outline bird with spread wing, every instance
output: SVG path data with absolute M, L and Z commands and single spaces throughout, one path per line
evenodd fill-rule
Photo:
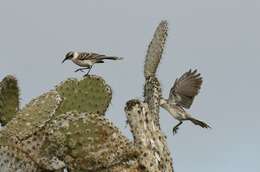
M 173 129 L 173 134 L 177 133 L 178 127 L 184 122 L 182 121 L 188 120 L 192 122 L 193 124 L 201 126 L 203 128 L 210 128 L 210 126 L 204 122 L 194 118 L 187 112 L 184 110 L 190 108 L 193 102 L 195 96 L 198 94 L 202 84 L 202 78 L 198 72 L 197 74 L 197 70 L 191 71 L 193 70 L 189 70 L 189 71 L 184 73 L 181 77 L 176 79 L 170 91 L 169 97 L 167 100 L 163 98 L 160 101 L 160 105 L 171 114 L 174 118 L 178 120 L 179 122 Z

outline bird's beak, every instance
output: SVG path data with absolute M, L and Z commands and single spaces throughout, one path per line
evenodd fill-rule
M 67 60 L 69 59 L 67 58 L 66 56 L 62 62 L 63 63 Z

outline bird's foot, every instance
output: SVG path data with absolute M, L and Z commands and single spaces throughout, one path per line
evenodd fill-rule
M 173 135 L 176 134 L 178 129 L 179 129 L 179 126 L 184 122 L 180 121 L 173 129 Z
M 89 74 L 88 73 L 83 76 L 86 77 L 89 75 Z
M 76 70 L 73 72 L 78 72 L 79 71 L 84 72 L 85 68 L 80 68 Z
M 89 68 L 85 68 L 90 70 L 88 70 L 88 72 L 83 76 L 86 77 L 87 77 L 90 72 L 92 68 L 92 66 Z
M 86 77 L 89 75 L 90 70 L 83 76 Z
M 173 133 L 174 136 L 177 132 L 179 128 L 180 127 L 174 127 L 172 131 Z

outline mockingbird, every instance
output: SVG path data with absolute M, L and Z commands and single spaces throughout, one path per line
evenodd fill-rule
M 191 71 L 193 70 L 189 70 L 189 71 L 184 73 L 179 79 L 177 78 L 172 88 L 171 88 L 168 100 L 162 98 L 160 102 L 160 105 L 171 114 L 174 118 L 178 120 L 179 122 L 173 129 L 173 134 L 177 133 L 178 128 L 183 122 L 185 120 L 189 120 L 196 125 L 198 125 L 202 127 L 203 128 L 209 128 L 211 127 L 204 122 L 196 119 L 192 117 L 189 113 L 184 110 L 184 108 L 189 109 L 191 106 L 194 98 L 199 92 L 202 82 L 202 77 L 200 77 L 200 73 L 197 73 L 197 70 Z
M 89 73 L 92 67 L 95 63 L 104 63 L 104 60 L 119 60 L 124 59 L 120 57 L 108 56 L 95 53 L 81 52 L 75 52 L 71 51 L 67 53 L 63 61 L 62 62 L 63 64 L 66 60 L 70 60 L 79 66 L 83 67 L 76 70 L 74 71 L 76 72 L 81 71 L 82 73 L 85 69 L 89 69 L 86 75 L 85 75 L 86 77 Z

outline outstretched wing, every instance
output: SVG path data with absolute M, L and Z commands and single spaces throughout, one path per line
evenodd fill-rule
M 197 73 L 197 70 L 191 71 L 193 70 L 189 70 L 189 71 L 185 73 L 178 79 L 179 78 L 176 79 L 174 84 L 170 91 L 169 98 L 168 100 L 170 104 L 176 104 L 188 109 L 192 104 L 194 97 L 198 94 L 201 87 L 202 81 L 202 77 L 200 77 L 200 73 Z

